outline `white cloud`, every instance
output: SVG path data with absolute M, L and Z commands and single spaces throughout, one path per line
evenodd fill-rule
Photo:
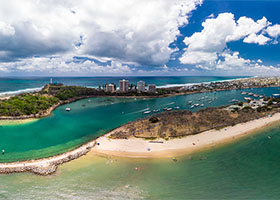
M 238 73 L 252 73 L 250 74 L 261 73 L 268 69 L 276 73 L 279 73 L 279 69 L 272 66 L 260 65 L 261 60 L 256 61 L 248 59 L 245 59 L 239 56 L 239 52 L 233 52 L 227 48 L 227 43 L 229 42 L 241 40 L 246 43 L 255 43 L 261 45 L 267 44 L 272 40 L 264 35 L 266 28 L 271 25 L 264 16 L 261 20 L 254 21 L 253 19 L 246 17 L 241 17 L 236 21 L 232 13 L 223 13 L 214 18 L 207 18 L 202 24 L 203 28 L 201 32 L 197 32 L 190 36 L 185 38 L 184 42 L 186 45 L 185 51 L 179 59 L 182 64 L 189 64 L 193 65 L 197 68 L 205 70 L 211 70 L 222 71 L 227 74 Z
M 4 22 L 0 21 L 0 35 L 5 36 L 10 36 L 15 34 L 15 30 L 14 27 L 10 26 L 12 25 L 7 24 Z
M 251 61 L 247 59 L 242 58 L 239 56 L 239 52 L 232 52 L 234 53 L 227 52 L 223 52 L 221 56 L 222 56 L 224 60 L 219 60 L 217 63 L 216 68 L 218 69 L 229 70 L 236 69 L 240 70 L 241 69 L 246 68 L 246 66 L 250 65 Z
M 267 33 L 272 37 L 277 38 L 280 34 L 280 25 L 278 24 L 276 24 L 272 26 L 269 26 L 266 30 Z
M 206 19 L 206 21 L 202 23 L 203 31 L 194 33 L 191 37 L 187 37 L 184 39 L 184 43 L 189 46 L 187 47 L 188 51 L 211 51 L 209 52 L 221 51 L 225 48 L 226 44 L 226 38 L 233 33 L 234 30 L 233 30 L 236 25 L 233 19 L 234 18 L 233 14 L 229 13 L 218 14 L 220 15 L 216 18 L 214 18 Z
M 259 34 L 261 35 L 257 35 L 254 33 L 252 34 L 251 34 L 245 38 L 244 39 L 243 41 L 246 43 L 255 43 L 260 45 L 264 45 L 268 43 L 267 42 L 271 40 L 270 38 L 263 36 L 265 35 Z
M 22 59 L 18 61 L 14 62 L 5 62 L 0 64 L 0 71 L 5 72 L 17 72 L 34 73 L 43 72 L 46 74 L 55 74 L 70 75 L 68 74 L 77 75 L 106 75 L 125 74 L 129 74 L 133 71 L 127 66 L 113 60 L 110 64 L 98 64 L 91 60 L 87 60 L 79 62 L 73 59 L 72 55 L 66 55 L 61 57 L 49 57 L 51 58 L 43 57 L 39 57 Z
M 261 19 L 256 21 L 256 22 L 252 19 L 244 16 L 238 19 L 236 23 L 232 28 L 233 28 L 233 32 L 227 36 L 226 40 L 228 41 L 226 42 L 235 41 L 243 38 L 246 36 L 255 35 L 265 28 L 266 27 L 272 23 L 268 22 L 266 18 L 264 17 Z M 234 18 L 231 19 L 234 21 Z
M 192 36 L 184 38 L 184 43 L 188 46 L 186 51 L 197 51 L 218 52 L 222 52 L 226 46 L 227 42 L 239 40 L 245 37 L 245 41 L 248 43 L 253 43 L 264 44 L 270 40 L 270 39 L 262 35 L 255 35 L 258 33 L 270 24 L 265 17 L 255 22 L 255 21 L 250 18 L 244 17 L 240 17 L 238 21 L 236 22 L 232 13 L 223 13 L 219 14 L 217 18 L 213 18 L 207 19 L 202 23 L 203 31 L 194 33 Z
M 215 62 L 218 58 L 216 53 L 214 52 L 195 51 L 194 51 L 187 51 L 184 55 L 180 60 L 182 63 L 187 64 L 197 64 L 206 63 L 211 65 L 211 64 L 215 63 Z
M 174 41 L 179 33 L 178 27 L 188 24 L 188 18 L 190 14 L 196 7 L 202 3 L 202 0 L 121 0 L 117 1 L 113 0 L 96 0 L 92 1 L 84 0 L 77 1 L 69 0 L 58 1 L 50 0 L 28 0 L 24 1 L 18 0 L 10 0 L 8 1 L 0 1 L 0 61 L 4 62 L 20 60 L 26 58 L 31 58 L 36 55 L 43 57 L 54 55 L 62 56 L 66 54 L 93 56 L 98 59 L 114 60 L 123 63 L 127 62 L 144 65 L 148 65 L 161 66 L 169 60 L 171 54 L 176 50 L 169 47 L 170 43 Z

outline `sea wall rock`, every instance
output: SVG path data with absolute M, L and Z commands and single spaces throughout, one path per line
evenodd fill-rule
M 10 163 L 1 163 L 0 166 L 0 174 L 19 173 L 26 172 L 30 172 L 39 175 L 50 175 L 56 172 L 59 165 L 61 165 L 67 162 L 71 161 L 80 157 L 87 154 L 96 144 L 96 143 L 95 139 L 94 141 L 88 143 L 72 151 L 56 156 L 51 157 L 49 158 L 41 159 L 30 161 L 26 161 Z

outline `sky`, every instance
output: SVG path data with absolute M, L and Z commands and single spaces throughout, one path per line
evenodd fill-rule
M 8 0 L 0 0 L 0 76 L 171 76 L 175 75 L 188 76 L 249 76 L 253 75 L 260 76 L 280 75 L 280 14 L 280 1 L 276 0 L 117 0 L 78 0 Z

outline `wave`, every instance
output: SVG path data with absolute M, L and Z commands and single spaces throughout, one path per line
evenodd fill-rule
M 24 93 L 32 92 L 41 91 L 39 90 L 43 89 L 43 85 L 42 87 L 34 88 L 29 88 L 20 90 L 12 91 L 0 92 L 0 97 L 3 96 L 11 96 Z

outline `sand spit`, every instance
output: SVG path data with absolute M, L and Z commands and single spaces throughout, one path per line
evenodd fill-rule
M 162 139 L 154 140 L 148 140 L 136 138 L 120 139 L 110 139 L 110 134 L 114 133 L 112 132 L 107 134 L 101 137 L 96 140 L 98 145 L 97 145 L 91 150 L 98 154 L 103 155 L 125 157 L 141 158 L 164 157 L 168 157 L 191 153 L 191 152 L 199 150 L 236 139 L 254 132 L 259 129 L 270 125 L 280 120 L 280 113 L 277 113 L 272 116 L 269 116 L 236 125 L 223 128 L 224 129 L 207 131 L 194 135 L 186 136 L 181 138 L 177 138 L 166 140 Z

